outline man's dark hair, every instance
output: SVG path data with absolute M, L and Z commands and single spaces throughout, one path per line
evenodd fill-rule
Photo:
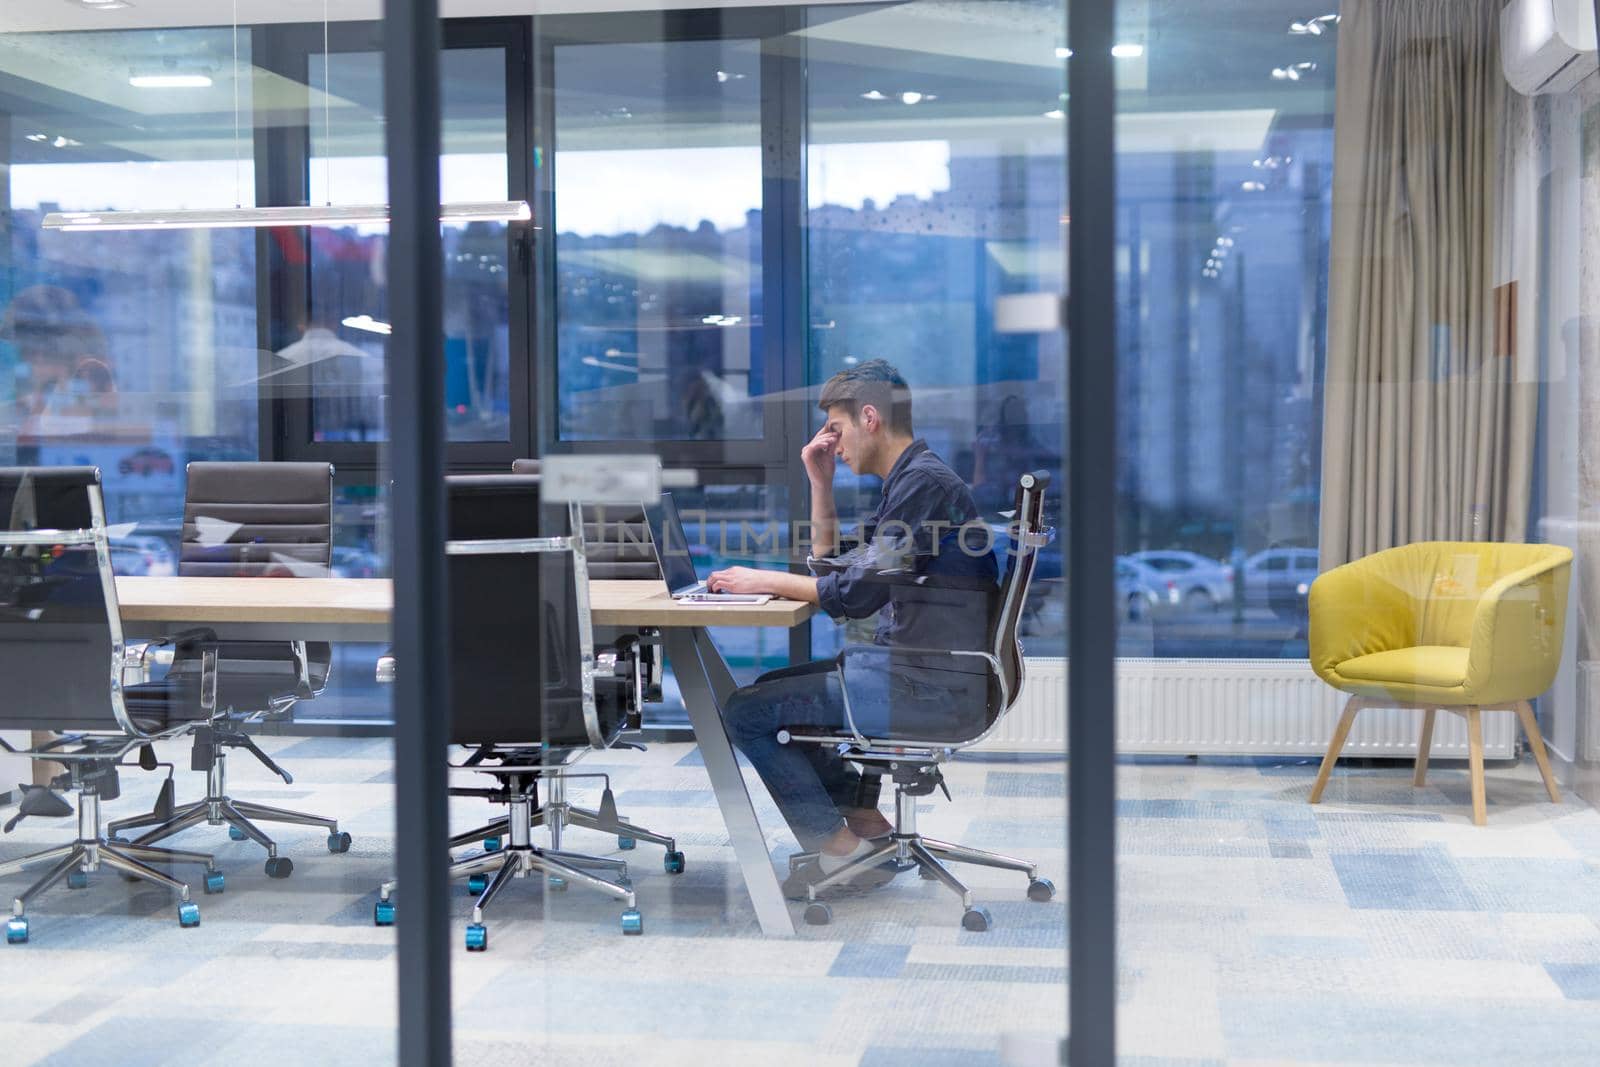
M 836 407 L 844 409 L 853 422 L 858 420 L 862 406 L 870 404 L 877 410 L 889 430 L 897 435 L 912 436 L 912 404 L 909 386 L 895 367 L 883 359 L 873 359 L 835 374 L 822 387 L 817 407 L 825 413 Z

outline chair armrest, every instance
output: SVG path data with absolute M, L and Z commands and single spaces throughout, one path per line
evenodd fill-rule
M 1544 692 L 1554 680 L 1562 652 L 1572 553 L 1564 549 L 1543 561 L 1504 575 L 1486 590 L 1475 609 L 1470 640 L 1466 688 L 1480 704 L 1497 704 L 1530 699 Z
M 1409 647 L 1416 643 L 1417 617 L 1413 599 L 1403 584 L 1392 579 L 1385 564 L 1386 551 L 1325 571 L 1312 582 L 1308 597 L 1309 658 L 1316 675 L 1330 682 L 1339 663 L 1359 656 Z

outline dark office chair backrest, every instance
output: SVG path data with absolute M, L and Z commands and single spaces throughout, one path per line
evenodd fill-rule
M 546 743 L 555 747 L 585 747 L 591 743 L 584 719 L 582 646 L 575 556 L 571 551 L 465 554 L 452 550 L 448 557 L 451 621 L 451 743 L 513 745 Z M 569 526 L 564 513 L 549 512 L 542 522 L 538 477 L 512 474 L 448 477 L 448 540 L 455 547 L 467 542 L 565 536 Z M 623 723 L 620 715 L 608 712 L 601 723 L 606 742 L 615 738 Z
M 0 677 L 7 693 L 0 701 L 0 728 L 44 731 L 123 730 L 115 712 L 111 684 L 116 663 L 120 619 L 107 558 L 101 559 L 94 542 L 64 543 L 51 540 L 43 544 L 0 544 Z M 0 532 L 21 536 L 33 531 L 95 531 L 104 547 L 105 530 L 98 469 L 80 468 L 0 468 Z
M 188 465 L 179 574 L 183 576 L 326 576 L 331 560 L 332 464 L 322 463 L 195 462 Z
M 661 577 L 650 539 L 643 502 L 636 506 L 616 505 L 587 505 L 583 508 L 585 541 L 590 578 L 594 580 L 655 580 Z M 540 475 L 541 462 L 537 459 L 518 459 L 513 462 L 513 473 L 534 476 Z
M 1015 499 L 1015 513 L 1010 539 L 1011 556 L 1003 578 L 992 625 L 994 640 L 992 652 L 999 661 L 1006 688 L 1005 706 L 999 708 L 995 717 L 1003 714 L 1019 697 L 1024 680 L 1024 658 L 1019 629 L 1037 562 L 1038 551 L 1048 534 L 1043 524 L 1045 494 L 1050 482 L 1050 474 L 1041 470 L 1025 474 L 1019 478 Z

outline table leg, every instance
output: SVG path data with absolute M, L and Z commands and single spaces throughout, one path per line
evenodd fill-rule
M 719 651 L 704 628 L 692 630 L 700 657 L 719 707 L 726 703 L 733 692 L 738 686 Z
M 721 716 L 719 693 L 732 692 L 731 676 L 724 661 L 701 629 L 671 628 L 663 630 L 664 641 L 685 705 L 747 889 L 764 935 L 794 937 L 794 926 L 760 826 Z

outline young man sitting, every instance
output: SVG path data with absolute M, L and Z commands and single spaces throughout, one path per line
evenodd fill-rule
M 879 616 L 873 643 L 887 652 L 851 669 L 851 710 L 859 730 L 925 731 L 935 739 L 983 709 L 987 677 L 948 669 L 926 672 L 892 659 L 892 648 L 982 649 L 998 570 L 986 528 L 976 524 L 979 514 L 967 485 L 913 433 L 910 390 L 896 369 L 881 359 L 836 374 L 823 386 L 818 403 L 826 422 L 800 454 L 811 486 L 812 576 L 735 566 L 713 573 L 707 581 L 712 592 L 763 593 L 815 603 L 835 619 Z M 754 765 L 803 848 L 820 853 L 815 864 L 800 868 L 785 887 L 792 896 L 804 896 L 806 885 L 865 853 L 893 827 L 877 808 L 878 777 L 858 771 L 828 745 L 778 743 L 779 729 L 802 726 L 832 733 L 846 726 L 844 696 L 834 659 L 773 671 L 733 693 L 723 712 L 733 741 Z M 839 555 L 839 528 L 833 488 L 836 458 L 856 473 L 882 478 L 881 502 L 860 527 L 858 547 Z M 889 864 L 858 874 L 850 883 L 859 888 L 882 884 L 898 872 Z

